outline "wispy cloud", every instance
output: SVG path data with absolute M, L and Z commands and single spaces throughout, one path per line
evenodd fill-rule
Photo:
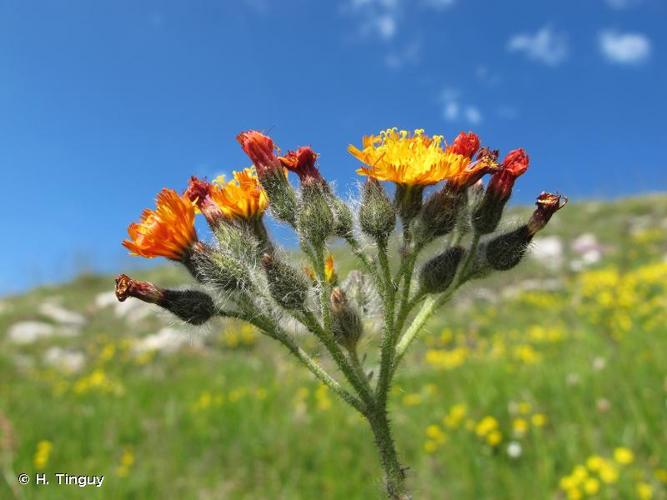
M 445 120 L 450 122 L 463 123 L 474 125 L 480 124 L 483 120 L 483 116 L 479 108 L 475 105 L 469 103 L 463 102 L 459 91 L 451 88 L 446 88 L 441 93 L 439 97 L 439 101 L 442 107 L 442 115 Z
M 606 30 L 599 34 L 598 39 L 598 44 L 602 53 L 607 60 L 614 63 L 626 65 L 635 65 L 643 63 L 649 59 L 651 52 L 651 43 L 647 36 L 641 33 L 621 33 L 610 30 Z
M 545 26 L 533 34 L 527 33 L 516 34 L 510 38 L 507 44 L 507 50 L 511 52 L 519 52 L 524 54 L 530 59 L 551 66 L 557 66 L 564 62 L 567 58 L 569 53 L 568 39 L 566 34 L 554 31 L 550 26 Z
M 458 0 L 423 0 L 422 2 L 426 7 L 430 7 L 437 10 L 444 10 L 449 8 L 453 6 Z
M 421 42 L 415 41 L 400 49 L 391 51 L 385 56 L 385 62 L 387 66 L 392 69 L 400 69 L 405 66 L 414 65 L 419 63 L 421 54 Z
M 358 20 L 360 33 L 364 36 L 378 38 L 383 41 L 390 41 L 396 36 L 398 28 L 398 23 L 402 13 L 402 9 L 401 0 L 350 0 L 345 9 L 354 17 Z
M 606 4 L 610 7 L 617 10 L 621 10 L 636 6 L 642 3 L 643 0 L 605 0 Z

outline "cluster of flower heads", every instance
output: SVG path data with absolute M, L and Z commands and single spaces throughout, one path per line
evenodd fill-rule
M 253 162 L 254 166 L 234 173 L 231 182 L 220 178 L 211 182 L 193 177 L 182 195 L 171 189 L 163 189 L 157 196 L 157 209 L 145 210 L 139 222 L 130 225 L 128 232 L 130 238 L 122 243 L 135 255 L 151 258 L 160 256 L 175 260 L 183 260 L 197 240 L 194 222 L 196 213 L 201 213 L 213 227 L 225 222 L 233 224 L 252 224 L 258 220 L 273 201 L 271 196 L 276 180 L 280 182 L 287 177 L 287 170 L 296 173 L 303 185 L 326 185 L 316 166 L 317 154 L 309 147 L 301 147 L 280 157 L 271 138 L 257 131 L 247 131 L 238 135 L 237 140 Z M 418 191 L 426 186 L 444 182 L 448 192 L 459 191 L 475 184 L 486 174 L 493 174 L 486 190 L 488 204 L 501 208 L 510 195 L 515 180 L 528 170 L 529 158 L 524 149 L 516 149 L 508 153 L 502 162 L 498 161 L 498 152 L 481 146 L 478 136 L 471 132 L 461 132 L 450 144 L 446 144 L 443 136 L 428 136 L 420 129 L 410 132 L 393 128 L 383 131 L 379 135 L 363 137 L 361 149 L 351 145 L 348 151 L 364 164 L 356 172 L 376 181 L 390 181 L 396 183 L 399 189 Z M 561 196 L 544 193 L 537 199 L 538 211 L 529 226 L 532 232 L 537 232 L 565 201 Z M 488 227 L 498 225 L 492 221 L 484 221 L 482 210 L 477 218 L 482 232 L 490 232 Z

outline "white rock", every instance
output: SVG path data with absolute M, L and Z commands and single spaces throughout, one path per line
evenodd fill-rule
M 96 308 L 100 309 L 112 306 L 119 302 L 116 297 L 115 292 L 111 291 L 109 292 L 105 292 L 97 294 L 94 301 Z
M 49 323 L 34 321 L 25 321 L 11 325 L 7 331 L 7 336 L 10 341 L 17 344 L 30 344 L 42 338 L 46 338 L 54 336 L 67 337 L 72 337 L 78 335 L 79 330 L 71 327 L 57 327 Z
M 534 239 L 529 255 L 534 259 L 538 261 L 550 269 L 555 270 L 561 267 L 563 256 L 563 245 L 561 239 L 556 236 L 547 236 L 549 237 L 538 238 Z
M 44 302 L 38 308 L 38 312 L 42 315 L 60 324 L 65 324 L 75 326 L 83 326 L 86 321 L 84 316 L 79 313 L 63 308 L 63 307 L 51 302 Z
M 141 353 L 147 351 L 159 351 L 165 353 L 173 353 L 185 346 L 201 346 L 201 340 L 184 331 L 169 327 L 165 327 L 154 334 L 145 337 L 137 341 L 134 347 L 135 352 Z
M 44 362 L 48 365 L 62 370 L 69 373 L 79 372 L 84 367 L 86 359 L 84 353 L 77 351 L 69 350 L 58 347 L 50 347 L 45 353 L 43 357 Z

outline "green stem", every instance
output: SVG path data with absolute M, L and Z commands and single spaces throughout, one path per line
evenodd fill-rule
M 298 359 L 322 382 L 349 404 L 363 414 L 367 415 L 367 408 L 365 404 L 343 387 L 330 375 L 309 355 L 289 337 L 290 336 L 268 318 L 261 315 L 249 313 L 230 313 L 224 312 L 229 316 L 236 317 L 256 326 L 268 336 L 281 343 Z
M 385 409 L 378 409 L 368 417 L 368 418 L 380 456 L 381 463 L 384 473 L 385 486 L 388 498 L 392 500 L 404 500 L 410 498 L 407 492 L 405 483 L 406 477 L 404 470 L 399 462 L 389 423 Z
M 380 372 L 376 389 L 376 394 L 377 406 L 384 411 L 386 404 L 391 377 L 391 368 L 393 363 L 395 339 L 394 324 L 395 296 L 395 288 L 391 276 L 387 255 L 387 247 L 386 242 L 378 242 L 378 256 L 383 275 L 384 283 L 383 300 L 384 298 L 384 329 L 381 349 Z

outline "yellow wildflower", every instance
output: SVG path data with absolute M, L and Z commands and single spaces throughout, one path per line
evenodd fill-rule
M 534 427 L 543 427 L 546 423 L 547 419 L 546 415 L 545 415 L 541 413 L 537 413 L 531 416 L 531 422 Z
M 46 440 L 42 440 L 37 443 L 36 451 L 33 458 L 33 463 L 36 469 L 43 469 L 48 463 L 51 452 L 53 447 L 53 442 Z
M 634 460 L 634 453 L 630 449 L 622 447 L 614 449 L 614 459 L 618 464 L 624 465 L 631 464 Z
M 362 141 L 362 149 L 349 145 L 348 151 L 367 166 L 357 169 L 358 174 L 367 176 L 383 181 L 389 181 L 406 185 L 430 185 L 445 180 L 459 182 L 468 175 L 468 168 L 471 162 L 470 158 L 443 148 L 444 136 L 427 137 L 422 129 L 415 130 L 411 136 L 409 131 L 393 128 L 382 131 L 376 136 L 365 136 Z
M 591 495 L 595 495 L 599 492 L 600 488 L 600 484 L 597 478 L 589 478 L 584 481 L 583 488 L 586 494 Z
M 638 482 L 636 486 L 636 490 L 637 496 L 640 500 L 650 500 L 653 496 L 653 487 L 649 484 L 645 482 Z
M 490 416 L 486 416 L 479 422 L 477 424 L 475 428 L 475 432 L 479 437 L 483 437 L 490 433 L 498 428 L 498 422 L 494 417 Z

